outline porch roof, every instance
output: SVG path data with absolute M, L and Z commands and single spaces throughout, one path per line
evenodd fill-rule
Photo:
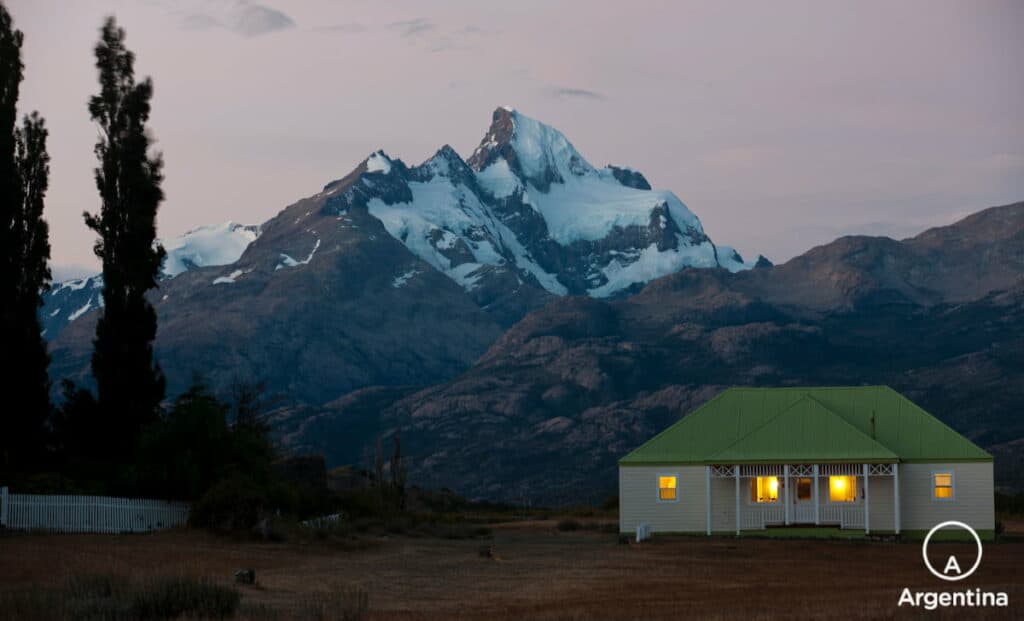
M 622 465 L 665 464 L 858 462 L 929 462 L 992 461 L 992 456 L 900 394 L 886 386 L 791 388 L 736 388 L 728 389 L 621 459 Z

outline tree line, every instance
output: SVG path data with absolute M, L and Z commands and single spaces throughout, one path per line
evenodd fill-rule
M 163 199 L 162 155 L 153 152 L 149 121 L 154 86 L 150 78 L 136 80 L 134 54 L 125 46 L 125 33 L 112 16 L 104 22 L 94 50 L 99 89 L 87 102 L 87 110 L 98 131 L 94 176 L 99 199 L 99 211 L 83 214 L 85 225 L 97 234 L 93 250 L 102 263 L 103 289 L 90 364 L 96 392 L 64 380 L 60 405 L 51 402 L 52 387 L 48 374 L 49 357 L 38 314 L 50 284 L 48 225 L 43 214 L 49 174 L 48 133 L 44 119 L 35 111 L 18 121 L 17 102 L 25 67 L 21 58 L 23 33 L 15 28 L 10 13 L 0 1 L 0 358 L 0 482 L 18 481 L 31 485 L 32 477 L 45 473 L 105 491 L 194 498 L 233 465 L 266 472 L 272 455 L 264 430 L 250 415 L 230 429 L 225 422 L 228 407 L 199 382 L 164 411 L 166 380 L 153 354 L 158 318 L 145 294 L 156 287 L 165 252 L 156 239 L 156 215 Z

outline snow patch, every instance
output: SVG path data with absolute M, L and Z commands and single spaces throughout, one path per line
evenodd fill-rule
M 245 274 L 253 271 L 252 269 L 244 270 L 239 269 L 232 272 L 227 276 L 218 277 L 212 281 L 212 284 L 234 284 L 238 278 Z
M 519 179 L 512 171 L 504 158 L 498 158 L 492 164 L 476 175 L 479 184 L 496 198 L 505 198 L 512 195 L 520 190 L 522 186 Z
M 741 258 L 739 254 L 733 247 L 727 246 L 717 246 L 717 253 L 720 266 L 734 273 L 751 269 L 755 267 L 757 259 L 745 261 L 740 260 Z
M 516 112 L 512 114 L 513 132 L 511 145 L 517 156 L 518 162 L 524 174 L 529 178 L 542 178 L 550 170 L 556 171 L 563 179 L 582 174 L 596 174 L 596 170 L 589 164 L 562 133 L 552 127 Z
M 204 267 L 226 265 L 236 262 L 252 242 L 259 237 L 260 231 L 258 227 L 246 226 L 231 222 L 222 224 L 202 226 L 191 230 L 181 236 L 162 242 L 167 253 L 162 270 L 165 276 L 174 277 L 193 267 Z
M 72 313 L 68 316 L 68 322 L 74 321 L 91 309 L 93 300 L 91 296 L 90 298 L 86 303 L 86 304 L 77 310 Z
M 388 174 L 391 169 L 391 160 L 381 152 L 378 151 L 370 155 L 366 162 L 366 173 L 377 173 Z
M 308 265 L 316 253 L 322 241 L 317 237 L 314 247 L 306 258 L 306 259 L 299 261 L 284 253 L 280 253 L 281 261 L 275 268 L 275 271 L 287 267 L 295 267 L 301 265 Z
M 420 272 L 416 269 L 412 269 L 394 278 L 391 285 L 392 287 L 397 289 L 402 287 L 410 280 Z
M 714 255 L 714 248 L 709 241 L 693 246 L 684 245 L 681 238 L 678 249 L 659 252 L 656 244 L 652 244 L 641 251 L 633 262 L 625 263 L 615 258 L 601 270 L 607 280 L 605 284 L 587 291 L 591 296 L 599 298 L 607 297 L 636 283 L 645 283 L 664 275 L 676 272 L 686 267 L 717 267 Z

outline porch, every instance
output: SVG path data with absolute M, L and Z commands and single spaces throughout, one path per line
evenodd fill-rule
M 898 463 L 828 463 L 823 464 L 717 464 L 705 466 L 706 485 L 707 535 L 722 528 L 721 513 L 713 530 L 712 506 L 723 506 L 723 493 L 731 496 L 735 520 L 735 531 L 738 536 L 742 531 L 761 530 L 771 526 L 790 526 L 795 525 L 836 527 L 871 532 L 872 479 L 878 491 L 884 493 L 885 497 L 876 499 L 876 520 L 879 509 L 886 508 L 886 527 L 894 526 L 896 534 L 900 532 Z

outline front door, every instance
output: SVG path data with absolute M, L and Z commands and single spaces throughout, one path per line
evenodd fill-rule
M 813 479 L 809 477 L 800 477 L 791 479 L 795 493 L 792 495 L 793 501 L 793 523 L 798 524 L 814 524 L 815 520 L 813 486 Z

